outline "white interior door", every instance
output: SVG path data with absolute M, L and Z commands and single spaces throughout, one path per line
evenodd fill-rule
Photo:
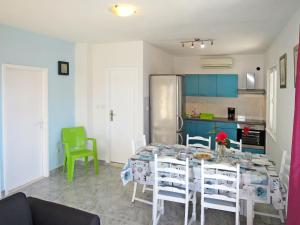
M 122 69 L 117 68 L 117 69 L 108 69 L 109 83 L 109 100 L 110 104 L 109 111 L 109 117 L 110 129 L 109 133 L 110 147 L 110 158 L 112 162 L 123 163 L 127 162 L 128 158 L 132 155 L 131 145 L 131 141 L 134 136 L 136 136 L 137 128 L 138 97 L 138 70 L 134 68 L 128 68 Z
M 3 109 L 4 137 L 4 179 L 5 191 L 9 191 L 23 185 L 31 182 L 43 176 L 43 104 L 43 70 L 32 69 L 28 67 L 9 66 L 5 68 L 5 72 L 3 75 Z

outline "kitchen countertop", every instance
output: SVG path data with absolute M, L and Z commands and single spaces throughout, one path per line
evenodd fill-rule
M 184 117 L 185 120 L 189 120 L 202 121 L 208 121 L 217 122 L 234 123 L 242 124 L 255 125 L 264 125 L 265 127 L 265 121 L 263 120 L 251 120 L 253 119 L 240 120 L 234 119 L 236 120 L 229 120 L 228 118 L 216 117 L 211 120 L 203 119 L 198 118 L 200 117 Z

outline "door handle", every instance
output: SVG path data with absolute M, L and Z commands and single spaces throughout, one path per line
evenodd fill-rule
M 111 123 L 113 120 L 114 115 L 115 115 L 113 111 L 114 110 L 110 110 L 109 114 Z
M 178 133 L 178 138 L 179 136 L 178 140 L 178 144 L 181 144 L 182 146 L 183 142 L 183 138 L 181 134 L 182 133 Z
M 182 116 L 178 116 L 178 117 L 180 121 L 180 126 L 178 130 L 181 131 L 183 127 L 184 124 Z

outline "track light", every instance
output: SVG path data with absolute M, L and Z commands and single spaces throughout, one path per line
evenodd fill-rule
M 202 41 L 200 45 L 200 48 L 203 48 L 201 49 L 205 48 L 205 45 L 203 41 Z
M 194 38 L 193 40 L 183 41 L 180 42 L 183 48 L 184 46 L 185 48 L 186 44 L 191 44 L 190 47 L 191 48 L 195 48 L 196 45 L 194 44 L 200 43 L 199 47 L 202 49 L 203 49 L 208 45 L 210 44 L 212 47 L 214 43 L 214 40 L 212 39 L 206 39 Z

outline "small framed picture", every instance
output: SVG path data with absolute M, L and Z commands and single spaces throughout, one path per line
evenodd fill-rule
M 288 86 L 286 85 L 287 79 L 287 54 L 285 54 L 281 56 L 279 62 L 280 78 L 280 88 L 285 88 Z
M 299 44 L 298 46 L 297 44 L 294 48 L 294 52 L 293 50 L 294 54 L 294 84 L 296 88 L 297 69 L 298 55 Z
M 60 75 L 64 75 L 68 76 L 69 74 L 69 62 L 59 61 L 58 62 L 58 74 Z

